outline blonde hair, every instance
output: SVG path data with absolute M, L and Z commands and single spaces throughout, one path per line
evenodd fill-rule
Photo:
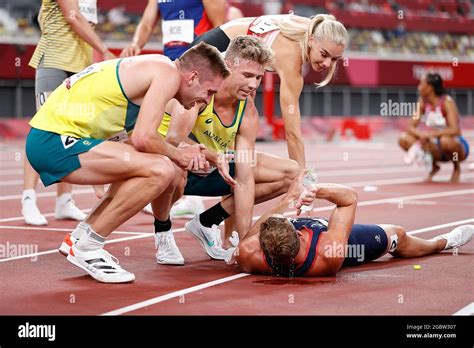
M 336 19 L 333 15 L 325 14 L 319 14 L 310 18 L 289 16 L 288 18 L 281 21 L 277 24 L 282 35 L 288 39 L 299 43 L 301 48 L 303 62 L 308 62 L 310 58 L 308 42 L 311 35 L 314 35 L 314 39 L 318 41 L 328 40 L 338 45 L 340 45 L 346 48 L 348 41 L 348 34 L 346 29 L 342 23 L 336 20 Z M 337 62 L 331 62 L 328 74 L 322 82 L 315 84 L 319 88 L 328 84 L 334 75 L 337 67 Z
M 246 35 L 241 35 L 234 38 L 230 43 L 226 51 L 225 55 L 225 59 L 229 60 L 229 61 L 237 59 L 244 59 L 256 62 L 261 65 L 265 67 L 270 66 L 273 62 L 274 58 L 274 54 L 273 50 L 266 45 L 263 41 L 258 38 Z

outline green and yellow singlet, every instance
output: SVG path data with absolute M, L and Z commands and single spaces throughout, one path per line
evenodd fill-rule
M 78 138 L 107 139 L 121 132 L 130 132 L 135 125 L 140 106 L 129 100 L 123 90 L 118 73 L 121 59 L 116 59 L 93 64 L 77 74 L 73 75 L 57 88 L 49 97 L 30 122 L 31 126 L 38 129 Z
M 198 114 L 195 124 L 189 136 L 191 139 L 206 146 L 207 149 L 217 152 L 225 152 L 230 149 L 234 149 L 235 145 L 235 139 L 239 128 L 243 118 L 246 106 L 247 100 L 239 102 L 234 117 L 232 124 L 228 125 L 229 126 L 223 124 L 214 109 L 214 96 L 205 109 Z M 171 119 L 170 115 L 166 113 L 165 114 L 158 130 L 159 133 L 164 137 L 166 137 Z

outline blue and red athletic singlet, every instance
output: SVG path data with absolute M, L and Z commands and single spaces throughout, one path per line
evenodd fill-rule
M 205 12 L 202 0 L 157 0 L 159 10 L 162 20 L 163 41 L 164 49 L 164 54 L 172 60 L 178 58 L 190 47 L 190 43 L 197 37 L 212 29 L 212 25 Z

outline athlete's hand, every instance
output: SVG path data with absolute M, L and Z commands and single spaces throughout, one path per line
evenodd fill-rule
M 312 187 L 304 188 L 303 192 L 300 195 L 295 206 L 297 210 L 297 214 L 298 216 L 301 214 L 302 206 L 311 206 L 316 198 L 316 194 L 318 189 L 316 185 Z
M 234 154 L 225 154 L 223 153 L 218 155 L 217 168 L 219 173 L 226 183 L 234 187 L 237 183 L 232 177 L 230 174 L 229 167 L 229 162 L 234 158 Z
M 209 163 L 207 162 L 203 153 L 203 150 L 205 150 L 205 146 L 203 144 L 199 144 L 191 145 L 184 142 L 181 142 L 178 147 L 179 155 L 174 160 L 177 165 L 181 168 L 185 170 L 195 170 L 193 171 L 202 170 L 209 170 Z
M 96 196 L 100 199 L 105 195 L 105 186 L 103 185 L 93 185 L 93 188 Z
M 115 59 L 117 58 L 111 51 L 107 50 L 103 53 L 103 55 L 102 56 L 104 61 L 107 60 Z
M 135 44 L 133 43 L 123 49 L 120 55 L 120 57 L 124 58 L 125 57 L 130 57 L 139 55 L 141 53 L 141 49 Z
M 304 189 L 303 183 L 303 179 L 304 175 L 308 172 L 305 170 L 301 170 L 299 175 L 294 179 L 290 186 L 286 195 L 288 199 L 295 200 L 299 198 Z

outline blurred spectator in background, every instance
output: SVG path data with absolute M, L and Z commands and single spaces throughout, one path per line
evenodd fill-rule
M 43 0 L 38 20 L 40 24 L 42 35 L 29 64 L 32 68 L 36 68 L 35 90 L 37 110 L 43 105 L 47 98 L 66 78 L 92 64 L 92 52 L 94 48 L 101 53 L 104 59 L 116 58 L 94 32 L 93 25 L 97 24 L 97 11 L 96 0 Z M 35 190 L 38 183 L 39 177 L 25 157 L 24 166 L 24 190 L 22 196 L 22 214 L 27 224 L 36 225 L 46 225 L 47 221 L 38 208 L 36 203 L 37 199 Z M 55 219 L 65 219 L 82 220 L 87 216 L 77 207 L 72 199 L 72 185 L 65 183 L 59 183 L 57 187 L 57 196 L 55 210 Z
M 459 182 L 461 171 L 460 166 L 460 162 L 465 160 L 469 154 L 469 146 L 466 140 L 461 134 L 459 118 L 459 113 L 455 102 L 447 93 L 443 85 L 443 80 L 439 74 L 429 73 L 421 79 L 418 88 L 420 96 L 418 103 L 417 109 L 406 132 L 402 133 L 399 140 L 399 144 L 407 153 L 405 160 L 408 164 L 417 159 L 426 164 L 430 172 L 426 181 L 431 181 L 434 176 L 440 169 L 438 162 L 451 162 L 453 165 L 453 171 L 450 182 Z M 428 130 L 419 129 L 420 122 L 425 124 Z
M 132 43 L 122 51 L 121 56 L 124 57 L 139 55 L 142 49 L 149 40 L 158 19 L 161 15 L 162 23 L 162 31 L 163 35 L 162 39 L 164 47 L 164 54 L 173 60 L 177 58 L 189 48 L 191 42 L 198 36 L 217 26 L 221 25 L 226 21 L 227 13 L 227 5 L 225 0 L 176 0 L 172 2 L 161 0 L 149 0 L 141 20 L 136 29 Z

